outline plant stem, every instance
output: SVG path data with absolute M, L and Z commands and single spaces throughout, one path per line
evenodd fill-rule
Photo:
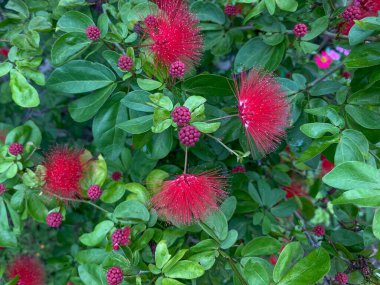
M 120 52 L 124 55 L 125 54 L 125 50 L 121 47 L 122 46 L 117 43 L 114 43 L 115 47 L 120 51 L 122 51 Z
M 232 114 L 234 115 L 229 115 L 216 118 L 204 121 L 205 122 L 209 122 L 225 119 L 239 116 L 239 114 Z
M 331 8 L 334 10 L 336 9 L 334 4 L 332 0 L 329 0 Z
M 342 68 L 344 65 L 345 64 L 341 63 L 340 64 L 336 66 L 329 71 L 327 73 L 320 77 L 315 80 L 308 85 L 309 88 L 313 86 L 321 81 L 322 81 L 332 74 L 336 71 Z
M 104 213 L 111 214 L 110 212 L 99 206 L 89 201 L 85 200 L 76 199 L 70 198 L 65 198 L 50 192 L 46 192 L 49 194 L 61 200 L 69 201 L 73 202 L 84 203 L 88 204 L 104 212 Z
M 188 155 L 188 148 L 186 145 L 185 151 L 185 155 L 184 170 L 184 174 L 188 173 L 187 172 Z
M 225 258 L 230 265 L 235 274 L 238 278 L 241 284 L 244 285 L 248 285 L 247 281 L 245 279 L 241 274 L 234 261 L 229 255 L 224 252 L 220 250 L 218 250 L 221 255 Z
M 305 225 L 306 223 L 302 216 L 296 211 L 295 212 L 295 216 L 300 220 L 302 229 L 308 240 L 310 245 L 314 248 L 318 247 L 318 243 L 315 239 L 307 230 Z
M 220 144 L 231 153 L 238 157 L 240 157 L 240 155 L 226 145 L 221 141 L 221 139 L 215 137 L 209 134 L 205 134 L 208 136 L 212 138 Z
M 292 96 L 302 92 L 304 92 L 308 90 L 312 87 L 318 83 L 322 81 L 328 77 L 336 71 L 342 68 L 344 65 L 345 64 L 341 63 L 340 64 L 336 66 L 330 70 L 322 76 L 316 79 L 309 84 L 303 89 L 293 93 L 286 95 L 288 96 Z

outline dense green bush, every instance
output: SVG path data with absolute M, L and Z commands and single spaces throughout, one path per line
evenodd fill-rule
M 189 284 L 282 285 L 340 284 L 379 284 L 380 203 L 380 24 L 378 0 L 273 0 L 201 1 L 163 0 L 0 0 L 0 283 L 9 285 L 76 284 L 146 284 L 169 285 Z

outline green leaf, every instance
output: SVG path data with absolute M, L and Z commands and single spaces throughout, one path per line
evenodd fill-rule
M 80 242 L 87 246 L 95 246 L 101 243 L 104 239 L 110 230 L 113 228 L 114 224 L 112 221 L 106 220 L 105 220 L 96 225 L 94 231 L 90 233 L 86 233 L 80 236 L 79 241 L 80 239 Z
M 339 137 L 340 136 L 337 135 L 333 136 L 323 137 L 313 141 L 306 151 L 303 152 L 299 158 L 299 161 L 302 162 L 309 160 L 321 153 L 331 145 L 339 142 Z
M 137 91 L 133 91 L 128 93 L 121 101 L 122 104 L 130 109 L 143 112 L 153 112 L 155 108 L 146 104 L 151 101 L 149 97 L 150 93 L 146 91 L 137 90 L 139 91 Z
M 146 178 L 146 185 L 149 190 L 155 192 L 160 188 L 164 180 L 170 176 L 169 173 L 160 169 L 155 169 L 151 171 Z
M 142 185 L 141 184 L 132 182 L 133 183 L 129 183 L 125 184 L 125 188 L 130 192 L 134 193 L 139 201 L 144 204 L 148 202 L 150 197 L 149 193 L 146 188 Z
M 249 260 L 245 265 L 243 273 L 247 280 L 249 285 L 268 285 L 270 280 L 267 272 L 265 268 L 259 263 L 252 260 Z
M 238 236 L 238 232 L 235 230 L 230 230 L 228 233 L 227 238 L 224 240 L 222 242 L 220 246 L 223 249 L 227 249 L 231 247 L 236 243 Z
M 188 280 L 197 278 L 203 275 L 205 271 L 204 270 L 202 266 L 195 262 L 186 260 L 182 260 L 184 261 L 180 261 L 176 264 L 168 271 L 165 274 L 166 277 L 184 279 L 188 279 Z
M 17 12 L 25 19 L 29 17 L 29 11 L 28 7 L 23 0 L 9 0 L 5 6 L 6 9 L 12 10 Z
M 365 189 L 379 189 L 380 181 L 380 172 L 375 168 L 369 165 L 362 162 L 346 162 L 337 166 L 331 171 L 323 177 L 323 182 L 332 187 L 344 190 Z
M 333 204 L 337 205 L 344 204 L 353 204 L 360 207 L 380 207 L 380 187 L 379 185 L 378 190 L 370 189 L 358 189 L 346 191 L 339 197 L 333 201 Z
M 71 117 L 77 122 L 84 122 L 92 118 L 99 110 L 104 104 L 116 87 L 116 84 L 113 84 L 97 90 L 91 94 L 85 96 L 70 103 L 68 107 Z
M 169 260 L 171 257 L 168 250 L 166 241 L 165 240 L 161 240 L 157 245 L 155 253 L 155 260 L 156 266 L 160 269 L 162 269 Z
M 190 124 L 194 126 L 202 133 L 212 133 L 218 130 L 221 124 L 220 122 L 211 123 L 199 122 L 195 122 Z
M 270 255 L 278 252 L 281 248 L 281 243 L 277 240 L 271 237 L 267 236 L 262 236 L 264 237 L 259 237 L 255 238 L 246 244 L 243 248 L 241 252 L 243 256 L 251 256 Z
M 319 47 L 319 45 L 304 41 L 301 41 L 300 44 L 300 46 L 304 53 L 308 54 L 311 53 L 315 52 Z
M 115 209 L 114 212 L 114 216 L 119 219 L 131 222 L 147 222 L 149 219 L 150 215 L 146 207 L 141 202 L 134 200 L 131 200 L 120 203 Z
M 375 214 L 374 217 L 372 226 L 374 235 L 376 236 L 376 238 L 380 240 L 380 210 L 378 209 Z
M 106 188 L 103 192 L 100 198 L 101 200 L 102 201 L 106 203 L 114 203 L 121 199 L 124 195 L 126 190 L 124 183 L 120 182 L 116 182 Z
M 167 278 L 163 278 L 162 281 L 162 285 L 183 285 L 185 284 L 174 279 Z
M 236 56 L 234 66 L 235 71 L 246 70 L 254 67 L 258 68 L 262 68 L 269 71 L 274 71 L 281 62 L 285 52 L 285 42 L 275 46 L 266 45 L 260 37 L 255 37 L 244 44 L 239 50 Z M 252 50 L 256 50 L 253 54 Z
M 371 30 L 380 31 L 380 18 L 378 17 L 365 17 L 364 19 L 360 20 L 356 20 L 355 23 L 360 27 L 367 30 Z
M 55 66 L 60 66 L 66 63 L 82 54 L 91 44 L 91 40 L 87 38 L 86 34 L 74 32 L 70 32 L 63 35 L 59 37 L 53 45 L 51 53 L 52 63 Z
M 349 32 L 349 42 L 351 46 L 357 45 L 361 43 L 370 36 L 374 33 L 374 31 L 368 30 L 363 29 L 359 27 L 360 26 L 356 24 L 352 26 Z
M 128 119 L 127 112 L 126 108 L 120 104 L 120 100 L 126 95 L 120 91 L 112 96 L 110 101 L 108 102 L 102 107 L 94 118 L 92 126 L 94 141 L 95 145 L 106 155 L 111 159 L 116 159 L 119 155 L 125 142 L 126 133 L 122 130 L 116 127 L 117 124 L 124 122 Z
M 191 94 L 196 95 L 207 97 L 214 96 L 233 96 L 233 81 L 225 77 L 218 75 L 210 75 L 202 74 L 186 79 L 182 84 L 182 90 Z
M 12 68 L 12 64 L 8 62 L 2 62 L 4 63 L 0 63 L 0 77 L 1 77 L 9 73 L 9 72 Z
M 190 8 L 192 13 L 196 14 L 197 18 L 201 21 L 208 21 L 216 23 L 222 25 L 224 24 L 226 19 L 225 15 L 223 11 L 219 6 L 215 4 L 210 2 L 201 1 L 197 1 L 192 4 Z
M 273 15 L 275 13 L 276 5 L 276 1 L 274 0 L 266 0 L 264 1 L 268 11 L 270 15 Z
M 131 134 L 141 134 L 146 132 L 151 129 L 151 128 L 153 124 L 153 115 L 145 115 L 147 116 L 143 116 L 129 120 L 125 122 L 121 123 L 118 124 L 117 127 Z
M 295 264 L 281 280 L 277 285 L 313 285 L 317 283 L 323 276 L 329 272 L 330 268 L 330 258 L 328 252 L 322 248 L 318 248 L 310 253 L 310 254 Z
M 58 20 L 57 25 L 57 29 L 66 32 L 76 32 L 85 34 L 86 31 L 85 31 L 87 27 L 95 25 L 92 19 L 88 16 L 80 12 L 76 11 L 71 11 L 67 12 Z
M 311 40 L 315 38 L 325 31 L 328 27 L 329 22 L 329 18 L 328 16 L 324 16 L 324 17 L 319 18 L 312 23 L 311 24 L 310 30 L 303 38 L 302 36 L 302 40 L 307 41 Z M 280 1 L 282 0 L 278 0 Z
M 336 127 L 331 124 L 325 123 L 309 123 L 301 126 L 300 129 L 306 136 L 313 138 L 320 138 L 329 133 L 334 135 L 339 133 L 339 128 Z
M 10 71 L 10 87 L 12 94 L 12 98 L 16 104 L 22 107 L 27 108 L 37 107 L 41 103 L 37 92 L 35 88 L 29 84 L 23 75 L 14 69 Z
M 144 79 L 138 78 L 137 81 L 138 86 L 142 89 L 147 91 L 151 91 L 156 89 L 162 86 L 162 83 L 158 81 L 149 79 Z
M 102 249 L 94 248 L 92 249 L 82 250 L 77 253 L 75 257 L 76 261 L 80 263 L 81 264 L 100 264 L 102 263 L 104 259 L 109 253 L 107 253 L 105 249 Z
M 237 204 L 237 200 L 236 197 L 232 196 L 230 196 L 221 204 L 220 209 L 224 214 L 226 216 L 227 220 L 230 220 L 232 217 L 236 209 Z
M 189 112 L 193 112 L 196 109 L 202 105 L 207 101 L 204 97 L 200 96 L 190 96 L 190 97 L 186 99 L 185 103 L 182 105 L 186 107 L 191 111 Z
M 352 49 L 349 55 L 344 61 L 345 66 L 348 68 L 361 68 L 373 66 L 378 65 L 380 64 L 380 43 L 378 42 L 372 42 L 367 44 L 359 46 L 358 46 Z
M 380 88 L 378 87 L 371 87 L 369 88 L 360 90 L 351 95 L 348 99 L 347 102 L 353 105 L 380 105 Z
M 266 6 L 264 1 L 260 1 L 258 4 L 254 5 L 254 6 L 250 12 L 247 15 L 244 19 L 243 24 L 246 24 L 251 18 L 255 17 L 265 10 L 265 8 Z
M 298 4 L 296 0 L 276 0 L 277 6 L 282 10 L 290 12 L 295 12 L 297 10 Z
M 171 128 L 153 136 L 153 140 L 150 141 L 147 146 L 150 153 L 149 158 L 153 160 L 158 160 L 163 158 L 167 156 L 171 150 L 173 146 L 173 129 Z
M 37 221 L 41 223 L 46 223 L 46 219 L 48 212 L 48 211 L 46 207 L 43 203 L 36 195 L 32 194 L 28 198 L 27 202 L 28 212 L 31 217 Z
M 351 105 L 347 104 L 345 107 L 346 112 L 352 117 L 355 122 L 364 127 L 370 129 L 380 129 L 380 126 L 378 122 L 380 121 L 380 114 L 373 111 L 368 108 Z
M 72 61 L 54 70 L 47 81 L 47 86 L 50 90 L 58 92 L 70 93 L 74 94 L 88 92 L 102 88 L 111 84 L 116 80 L 115 74 L 107 67 L 101 64 L 83 60 L 75 60 L 77 61 Z
M 84 284 L 98 285 L 102 285 L 107 284 L 106 276 L 105 272 L 101 266 L 92 264 L 83 264 L 85 265 L 80 265 L 78 268 L 79 277 L 80 277 Z
M 336 165 L 340 164 L 346 161 L 365 161 L 368 156 L 369 146 L 368 140 L 366 138 L 361 132 L 355 130 L 347 129 L 343 131 L 341 139 L 336 149 L 334 161 Z
M 215 237 L 214 236 L 221 241 L 225 239 L 227 239 L 226 238 L 228 234 L 228 225 L 227 220 L 224 214 L 220 211 L 215 211 L 215 212 L 211 214 L 200 224 L 204 231 L 205 230 L 211 237 Z
M 302 248 L 300 243 L 298 242 L 290 242 L 292 243 L 288 243 L 282 251 L 278 259 L 273 272 L 273 279 L 275 282 L 279 282 L 285 275 L 293 265 L 303 257 L 304 253 L 303 248 Z
M 5 142 L 6 144 L 10 144 L 14 142 L 19 142 L 17 143 L 25 144 L 31 141 L 34 145 L 39 146 L 41 142 L 42 138 L 42 137 L 41 133 L 39 129 L 33 122 L 34 121 L 28 121 L 23 125 L 15 128 L 8 133 Z
M 336 81 L 322 81 L 314 85 L 310 90 L 310 94 L 313 96 L 319 96 L 334 93 L 338 91 L 342 86 L 342 84 Z

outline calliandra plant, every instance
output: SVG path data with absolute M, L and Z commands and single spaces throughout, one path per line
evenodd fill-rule
M 380 194 L 379 8 L 380 2 L 375 0 L 329 1 L 273 0 L 237 1 L 155 0 L 65 1 L 5 0 L 0 2 L 0 284 L 15 285 L 130 285 L 212 285 L 216 284 L 307 285 L 379 284 Z

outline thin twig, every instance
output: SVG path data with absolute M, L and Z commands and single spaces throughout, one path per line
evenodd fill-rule
M 85 200 L 76 199 L 70 198 L 61 197 L 61 196 L 55 194 L 48 191 L 47 192 L 48 194 L 53 196 L 61 200 L 70 201 L 72 202 L 85 203 L 90 205 L 108 214 L 112 214 L 110 212 L 99 206 L 89 201 Z
M 305 225 L 306 223 L 302 216 L 296 211 L 295 210 L 295 215 L 299 220 L 301 222 L 301 226 L 304 233 L 308 240 L 310 245 L 314 248 L 318 247 L 318 243 L 315 239 L 307 230 Z
M 212 119 L 210 119 L 203 122 L 207 122 L 205 123 L 209 122 L 216 121 L 229 118 L 236 117 L 240 115 L 238 114 L 232 114 L 234 115 L 229 115 L 216 118 Z
M 184 174 L 188 173 L 187 172 L 188 155 L 188 148 L 186 145 L 185 151 L 185 155 L 184 170 Z
M 229 255 L 224 252 L 220 250 L 218 250 L 222 257 L 223 256 L 225 258 L 230 265 L 235 274 L 238 278 L 241 284 L 244 285 L 248 285 L 247 281 L 245 279 L 241 274 L 239 270 L 236 266 L 234 261 Z
M 205 134 L 208 136 L 213 139 L 220 144 L 227 150 L 231 153 L 238 157 L 240 157 L 240 155 L 226 145 L 222 142 L 220 138 L 215 137 L 209 134 Z
M 327 73 L 320 77 L 315 80 L 308 85 L 309 88 L 313 86 L 321 81 L 322 81 L 328 77 L 336 71 L 342 68 L 344 65 L 345 64 L 341 63 L 340 64 L 336 66 L 329 71 Z

